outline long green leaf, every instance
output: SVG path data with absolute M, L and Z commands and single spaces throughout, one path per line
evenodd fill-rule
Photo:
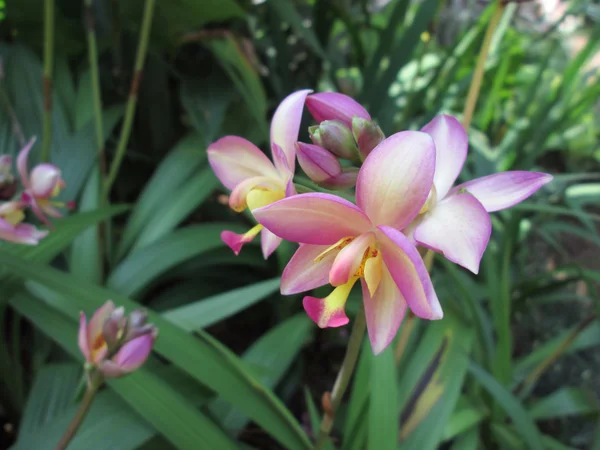
M 147 370 L 141 369 L 134 374 L 121 379 L 108 380 L 108 384 L 135 410 L 176 446 L 180 448 L 194 448 L 210 450 L 219 449 L 236 449 L 235 445 L 226 434 L 169 386 Z M 11 302 L 12 306 L 24 315 L 46 334 L 55 340 L 73 356 L 81 360 L 82 356 L 76 344 L 77 326 L 72 320 L 42 303 L 26 295 L 19 295 Z
M 504 410 L 512 420 L 515 426 L 531 450 L 543 450 L 544 446 L 542 442 L 542 437 L 532 418 L 522 404 L 503 386 L 491 375 L 480 367 L 473 363 L 469 364 L 469 371 L 475 378 L 490 394 L 495 400 Z
M 369 405 L 368 450 L 390 449 L 395 448 L 398 440 L 399 430 L 399 407 L 397 401 L 397 380 L 393 346 L 390 346 L 379 355 L 372 356 L 371 385 L 371 395 Z
M 189 331 L 205 328 L 238 312 L 267 297 L 276 291 L 280 285 L 280 278 L 275 278 L 213 296 L 194 303 L 170 310 L 162 314 L 164 318 L 176 324 L 183 329 Z
M 175 266 L 203 253 L 217 248 L 224 245 L 220 239 L 220 234 L 227 225 L 223 224 L 209 223 L 180 229 L 164 237 L 160 240 L 132 254 L 121 262 L 113 271 L 107 282 L 108 287 L 129 296 L 135 296 L 158 276 Z
M 214 390 L 226 400 L 236 406 L 288 448 L 292 450 L 310 448 L 310 443 L 302 429 L 291 414 L 275 396 L 254 377 L 248 373 L 235 355 L 208 335 L 199 331 L 196 338 L 168 322 L 155 312 L 148 311 L 149 320 L 158 326 L 161 334 L 155 345 L 155 350 L 197 380 Z M 65 296 L 71 305 L 63 311 L 76 322 L 79 310 L 91 311 L 101 306 L 107 299 L 111 299 L 117 304 L 124 306 L 126 310 L 132 310 L 140 307 L 140 305 L 119 293 L 84 282 L 72 276 L 52 268 L 22 260 L 13 256 L 0 253 L 0 267 L 8 270 L 24 278 L 38 282 Z

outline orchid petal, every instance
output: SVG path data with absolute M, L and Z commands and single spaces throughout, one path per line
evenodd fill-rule
M 268 230 L 264 228 L 261 233 L 261 247 L 264 259 L 268 259 L 269 256 L 275 251 L 282 241 L 283 240 Z
M 316 182 L 321 182 L 341 174 L 342 170 L 339 160 L 331 153 L 320 146 L 298 142 L 296 145 L 296 150 L 298 161 L 303 170 L 310 179 Z
M 357 279 L 356 277 L 346 284 L 336 287 L 331 294 L 324 298 L 320 298 L 309 296 L 304 297 L 303 302 L 303 306 L 309 317 L 321 328 L 345 326 L 349 321 L 344 310 L 347 299 Z
M 467 182 L 456 187 L 452 190 L 451 195 L 460 191 L 465 190 L 476 198 L 482 204 L 486 211 L 492 212 L 508 208 L 524 200 L 532 195 L 544 185 L 548 183 L 553 179 L 552 175 L 538 172 L 522 171 L 508 171 L 479 178 Z
M 290 295 L 311 290 L 329 283 L 329 271 L 335 259 L 337 252 L 329 252 L 317 261 L 316 259 L 330 246 L 324 245 L 319 245 L 301 244 L 286 266 L 283 272 L 281 282 L 281 293 L 284 295 Z
M 257 187 L 262 187 L 271 190 L 280 190 L 282 186 L 278 185 L 278 180 L 262 176 L 258 176 L 249 178 L 242 181 L 233 189 L 229 198 L 229 204 L 230 208 L 237 212 L 243 211 L 247 206 L 247 197 L 251 190 Z
M 90 356 L 91 362 L 96 363 L 105 357 L 108 349 L 107 348 L 104 341 L 103 333 L 102 333 L 105 321 L 111 316 L 115 308 L 114 303 L 109 300 L 94 313 L 88 325 L 87 332 L 87 339 L 89 346 Z
M 329 92 L 324 92 L 311 95 L 306 98 L 306 105 L 314 119 L 319 123 L 326 120 L 338 120 L 344 122 L 349 129 L 352 129 L 352 117 L 359 117 L 364 119 L 371 120 L 369 113 L 360 104 L 350 97 L 339 93 Z
M 356 236 L 368 231 L 371 227 L 370 221 L 362 211 L 349 201 L 330 194 L 318 193 L 308 193 L 289 197 L 264 207 L 253 210 L 253 214 L 257 221 L 283 239 L 300 243 L 322 245 L 330 245 L 347 236 Z
M 30 177 L 31 191 L 35 197 L 43 199 L 51 197 L 57 185 L 61 179 L 61 172 L 59 168 L 51 164 L 45 163 L 37 165 L 32 171 Z
M 238 255 L 244 245 L 252 241 L 256 236 L 264 227 L 261 225 L 257 225 L 244 234 L 238 234 L 231 231 L 223 231 L 221 234 L 221 239 L 226 245 L 230 247 L 235 254 Z
M 21 150 L 18 155 L 17 160 L 17 168 L 20 175 L 22 184 L 26 189 L 30 189 L 30 182 L 28 172 L 28 160 L 29 154 L 36 140 L 35 137 L 30 139 L 28 143 Z
M 368 332 L 373 352 L 376 355 L 382 352 L 391 342 L 394 338 L 403 319 L 406 311 L 407 305 L 401 293 L 393 279 L 388 269 L 382 264 L 382 278 L 374 295 L 371 295 L 365 281 L 361 279 L 364 306 Z
M 434 174 L 435 162 L 435 147 L 433 141 L 429 135 L 416 131 L 405 131 L 390 136 L 377 146 L 368 156 L 359 172 L 356 189 L 357 204 L 367 215 L 375 225 L 386 225 L 400 229 L 409 224 L 418 213 L 425 202 L 431 189 Z
M 363 255 L 368 248 L 373 242 L 375 237 L 373 233 L 366 233 L 361 235 L 340 250 L 333 264 L 329 273 L 329 281 L 332 286 L 338 286 L 347 283 L 349 279 L 355 275 L 359 269 L 363 261 Z
M 491 218 L 479 201 L 473 196 L 467 193 L 453 195 L 440 202 L 427 214 L 414 232 L 414 237 L 419 244 L 443 254 L 447 259 L 460 265 L 477 274 L 481 259 L 489 241 L 492 229 Z
M 320 185 L 328 189 L 342 189 L 354 187 L 356 185 L 358 174 L 359 172 L 357 168 L 351 167 L 347 167 L 349 168 L 344 168 L 340 174 L 330 178 L 320 183 Z
M 41 239 L 43 239 L 49 232 L 39 230 L 33 225 L 22 223 L 16 225 L 12 225 L 0 217 L 0 240 L 22 244 L 31 245 L 37 245 Z
M 273 143 L 271 147 L 274 164 L 278 171 L 282 180 L 288 180 L 293 177 L 295 168 L 294 165 L 290 166 L 287 160 L 287 156 L 279 145 Z
M 225 136 L 212 144 L 207 148 L 208 159 L 213 171 L 225 187 L 229 189 L 234 189 L 236 185 L 248 178 L 260 176 L 277 179 L 279 178 L 278 173 L 273 164 L 265 154 L 260 149 L 250 142 L 245 139 L 234 136 Z
M 147 359 L 151 352 L 154 342 L 154 336 L 151 334 L 145 334 L 130 341 L 123 345 L 117 354 L 113 359 L 116 363 L 124 372 L 129 373 L 134 371 L 142 365 Z
M 381 246 L 382 254 L 385 264 L 408 305 L 415 315 L 422 318 L 432 320 L 441 319 L 444 315 L 426 267 L 421 257 L 416 249 L 406 237 L 399 231 L 390 227 L 380 226 L 378 240 Z
M 438 115 L 421 130 L 431 136 L 435 144 L 436 154 L 436 162 L 434 180 L 434 184 L 437 191 L 438 198 L 443 199 L 454 183 L 462 169 L 467 156 L 468 146 L 468 137 L 464 128 L 456 118 L 448 115 Z
M 78 335 L 78 343 L 79 347 L 87 362 L 91 362 L 91 358 L 88 339 L 87 330 L 87 322 L 85 314 L 82 312 L 80 312 L 80 321 Z
M 287 166 L 293 175 L 295 163 L 295 151 L 294 144 L 298 139 L 298 135 L 300 127 L 305 100 L 308 94 L 313 91 L 307 89 L 294 92 L 285 98 L 278 107 L 273 116 L 271 124 L 270 135 L 271 143 L 280 146 L 285 156 Z M 281 172 L 280 163 L 274 158 L 275 165 Z

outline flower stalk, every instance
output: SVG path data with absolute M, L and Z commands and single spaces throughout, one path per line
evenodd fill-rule
M 463 119 L 462 123 L 465 129 L 468 130 L 473 117 L 483 78 L 484 70 L 493 36 L 502 16 L 505 6 L 504 1 L 498 1 L 497 5 L 488 25 L 482 46 L 480 51 L 467 97 L 463 114 Z
M 142 25 L 134 69 L 134 73 L 130 88 L 129 97 L 126 108 L 123 125 L 117 147 L 115 156 L 112 162 L 109 173 L 104 185 L 105 196 L 109 193 L 117 175 L 124 156 L 131 132 L 143 71 L 143 68 L 146 57 L 155 5 L 156 0 L 146 0 L 143 17 Z
M 357 360 L 360 353 L 361 345 L 366 328 L 365 314 L 362 307 L 354 321 L 345 356 L 341 367 L 336 379 L 331 395 L 324 396 L 324 415 L 322 419 L 319 432 L 314 449 L 319 450 L 324 447 L 329 437 L 334 421 L 336 412 L 340 404 L 344 394 L 348 386 L 356 365 Z
M 87 388 L 81 403 L 73 419 L 58 444 L 55 450 L 65 450 L 77 432 L 83 422 L 89 411 L 96 394 L 99 388 L 104 381 L 103 375 L 98 371 L 93 371 L 89 376 Z
M 45 0 L 44 7 L 44 54 L 43 77 L 44 107 L 43 114 L 43 137 L 41 155 L 42 162 L 46 162 L 50 160 L 50 149 L 52 134 L 52 76 L 54 61 L 54 28 L 55 4 L 54 0 Z

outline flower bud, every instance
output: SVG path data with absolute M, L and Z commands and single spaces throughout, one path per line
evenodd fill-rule
M 105 321 L 103 325 L 102 332 L 103 337 L 109 350 L 109 352 L 115 349 L 121 340 L 127 321 L 125 316 L 123 307 L 116 308 Z
M 350 160 L 356 159 L 358 155 L 358 148 L 351 131 L 343 122 L 335 120 L 327 120 L 316 126 L 309 127 L 309 134 L 313 143 L 329 151 L 338 157 Z
M 306 144 L 299 141 L 296 145 L 296 154 L 300 165 L 303 170 L 310 179 L 318 183 L 340 174 L 342 169 L 338 159 L 331 153 L 325 149 L 317 145 Z
M 332 120 L 338 120 L 345 124 L 348 128 L 352 128 L 352 118 L 356 116 L 367 120 L 371 120 L 369 113 L 357 102 L 350 97 L 339 93 L 326 92 L 309 95 L 305 102 L 307 108 L 316 121 L 320 122 Z
M 350 188 L 355 186 L 357 180 L 359 169 L 355 167 L 349 167 L 343 169 L 341 173 L 324 181 L 319 184 L 327 189 L 333 190 Z
M 385 139 L 385 135 L 379 126 L 373 121 L 358 117 L 354 117 L 352 120 L 352 133 L 357 143 L 361 159 L 364 160 L 373 149 L 381 142 Z
M 131 312 L 127 324 L 127 328 L 125 337 L 124 342 L 128 342 L 137 338 L 141 336 L 148 335 L 155 335 L 157 331 L 155 327 L 151 324 L 147 324 L 147 311 L 140 309 Z
M 136 338 L 124 344 L 118 352 L 112 359 L 103 361 L 97 367 L 103 375 L 108 378 L 117 378 L 133 372 L 137 369 L 146 361 L 150 354 L 155 340 L 155 334 L 147 334 Z

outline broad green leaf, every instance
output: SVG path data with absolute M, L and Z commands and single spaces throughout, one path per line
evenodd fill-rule
M 313 330 L 313 323 L 303 314 L 299 314 L 283 322 L 272 329 L 255 342 L 242 356 L 243 361 L 253 368 L 258 370 L 259 375 L 257 377 L 267 388 L 274 389 L 281 380 L 292 364 Z M 248 418 L 237 409 L 219 399 L 213 403 L 211 409 L 214 415 L 227 430 L 237 434 L 248 424 Z
M 122 258 L 133 244 L 146 225 L 162 213 L 166 205 L 174 199 L 175 194 L 197 170 L 201 166 L 205 163 L 206 159 L 205 145 L 202 138 L 197 135 L 189 135 L 181 140 L 161 163 L 152 177 L 146 185 L 135 206 L 125 228 L 118 250 L 118 257 Z
M 199 329 L 205 328 L 245 309 L 272 294 L 279 289 L 280 283 L 280 278 L 276 278 L 233 290 L 204 299 L 191 304 L 167 311 L 162 314 L 164 318 L 176 324 L 181 328 L 187 331 L 193 331 Z
M 426 324 L 426 335 L 438 336 L 436 340 L 441 337 L 441 341 L 433 359 L 429 360 L 426 372 L 421 374 L 419 384 L 413 391 L 421 389 L 421 384 L 427 380 L 427 385 L 416 399 L 411 399 L 412 406 L 405 407 L 403 413 L 403 423 L 401 427 L 401 434 L 404 439 L 401 448 L 411 449 L 417 447 L 421 450 L 433 450 L 438 448 L 443 439 L 444 428 L 438 425 L 447 423 L 458 402 L 464 382 L 469 361 L 468 357 L 473 343 L 473 330 L 465 325 L 452 314 L 447 313 L 442 321 Z M 413 358 L 420 359 L 423 354 L 420 346 L 415 350 Z M 424 346 L 422 350 L 425 354 L 429 350 Z M 402 378 L 399 390 L 404 386 Z
M 55 364 L 44 366 L 38 374 L 28 398 L 27 405 L 19 429 L 18 442 L 11 448 L 24 450 L 51 446 L 58 442 L 76 413 L 79 406 L 76 400 L 76 390 L 82 374 L 82 367 L 74 364 Z M 92 441 L 96 450 L 109 450 L 117 445 L 120 450 L 134 449 L 155 434 L 155 430 L 139 417 L 121 400 L 113 392 L 103 391 L 97 395 L 86 418 L 69 446 L 69 450 L 82 450 L 88 448 Z
M 170 201 L 166 203 L 148 223 L 141 232 L 132 250 L 133 253 L 151 244 L 170 233 L 185 219 L 205 201 L 213 192 L 215 188 L 219 183 L 211 168 L 207 167 L 191 178 L 178 190 Z
M 97 226 L 86 230 L 79 235 L 73 242 L 71 250 L 70 269 L 71 273 L 94 283 L 101 283 L 103 275 L 102 260 L 99 236 L 99 230 Z M 94 167 L 84 189 L 79 206 L 79 211 L 88 211 L 97 209 L 99 205 L 100 187 L 100 174 L 98 169 Z
M 121 379 L 108 380 L 109 386 L 146 420 L 175 445 L 180 448 L 194 448 L 210 450 L 219 448 L 236 450 L 236 445 L 209 419 L 196 410 L 194 406 L 149 371 L 142 368 L 135 373 Z M 10 304 L 30 320 L 41 330 L 58 343 L 74 357 L 81 360 L 82 356 L 77 345 L 77 326 L 76 322 L 39 301 L 26 295 L 18 295 Z
M 201 331 L 192 336 L 165 320 L 159 314 L 148 310 L 149 321 L 155 324 L 160 330 L 160 337 L 157 341 L 154 350 L 200 382 L 214 390 L 227 401 L 239 407 L 242 411 L 290 450 L 310 448 L 310 444 L 305 434 L 292 415 L 277 398 L 247 371 L 236 356 L 217 341 Z M 90 313 L 101 306 L 108 298 L 128 310 L 139 309 L 140 305 L 119 293 L 84 282 L 75 277 L 47 266 L 32 263 L 13 256 L 0 253 L 0 267 L 10 271 L 23 278 L 38 282 L 64 296 L 69 302 L 69 306 L 61 310 L 66 314 L 75 322 L 80 309 Z
M 171 268 L 196 256 L 224 245 L 220 238 L 221 231 L 226 228 L 225 224 L 207 223 L 188 227 L 178 230 L 164 237 L 160 240 L 132 254 L 126 258 L 114 269 L 107 282 L 107 286 L 126 295 L 133 296 L 137 295 L 157 277 Z
M 393 347 L 391 345 L 378 356 L 372 356 L 370 381 L 371 393 L 369 404 L 368 431 L 368 443 L 367 447 L 369 450 L 390 449 L 395 448 L 398 441 L 399 429 L 399 407 L 397 401 L 397 395 L 398 389 Z
M 514 396 L 491 375 L 480 367 L 473 363 L 469 364 L 469 372 L 477 380 L 502 408 L 512 420 L 520 434 L 527 444 L 528 448 L 532 450 L 543 450 L 544 448 L 541 435 L 532 418 L 521 403 Z

